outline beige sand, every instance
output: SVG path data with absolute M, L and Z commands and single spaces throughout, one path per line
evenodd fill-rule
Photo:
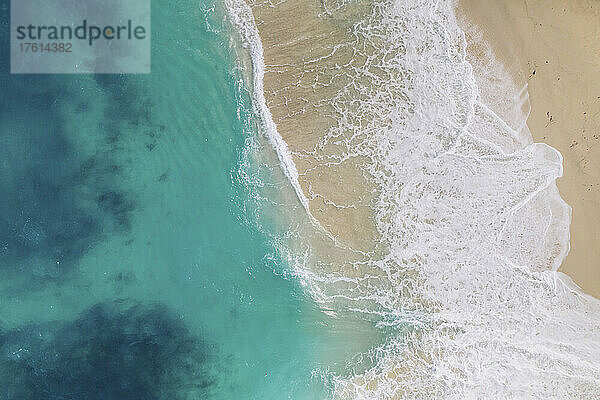
M 532 111 L 528 123 L 535 140 L 545 142 L 558 149 L 564 156 L 565 175 L 557 182 L 562 196 L 573 208 L 573 222 L 571 228 L 571 250 L 562 267 L 587 293 L 600 297 L 600 178 L 600 115 L 600 2 L 585 0 L 526 0 L 460 0 L 460 8 L 470 22 L 477 25 L 498 56 L 513 74 L 518 86 L 528 82 Z M 341 131 L 336 139 L 323 139 L 341 119 L 330 101 L 351 79 L 345 72 L 363 62 L 354 50 L 362 45 L 350 32 L 351 24 L 364 15 L 371 1 L 355 1 L 341 12 L 328 13 L 328 7 L 335 8 L 336 0 L 256 0 L 250 2 L 263 44 L 266 69 L 264 80 L 266 100 L 279 132 L 288 145 L 300 174 L 300 185 L 310 201 L 310 211 L 338 240 L 338 245 L 360 251 L 373 251 L 378 241 L 371 205 L 375 192 L 360 165 L 365 161 L 357 157 L 340 160 L 338 156 L 352 149 L 353 143 L 347 132 Z M 322 257 L 332 253 L 329 244 L 318 243 Z
M 361 47 L 350 34 L 349 25 L 363 13 L 359 2 L 345 14 L 334 13 L 337 18 L 331 18 L 323 4 L 331 4 L 336 0 L 257 0 L 251 4 L 264 48 L 266 71 L 264 79 L 265 96 L 279 132 L 289 146 L 300 174 L 300 183 L 304 192 L 310 200 L 310 212 L 344 244 L 358 250 L 371 250 L 377 238 L 370 206 L 374 194 L 360 167 L 362 160 L 354 158 L 336 164 L 336 156 L 348 151 L 353 143 L 342 131 L 339 142 L 323 140 L 340 118 L 330 101 L 351 79 L 342 72 L 363 61 L 351 50 L 356 46 Z M 598 249 L 592 248 L 593 238 L 585 238 L 586 217 L 578 214 L 594 208 L 591 201 L 577 201 L 578 196 L 591 200 L 590 193 L 600 194 L 600 186 L 577 187 L 585 180 L 571 176 L 570 169 L 585 177 L 594 167 L 590 161 L 583 168 L 575 157 L 570 159 L 562 146 L 569 149 L 570 141 L 561 146 L 560 139 L 565 137 L 564 127 L 577 126 L 567 121 L 576 118 L 576 112 L 558 107 L 564 99 L 543 93 L 548 89 L 544 82 L 559 86 L 562 94 L 579 90 L 581 86 L 567 87 L 569 73 L 559 69 L 558 55 L 548 53 L 548 65 L 544 54 L 521 62 L 515 49 L 520 41 L 518 29 L 513 37 L 501 27 L 497 17 L 500 12 L 492 9 L 496 0 L 465 0 L 465 6 L 476 23 L 486 27 L 487 39 L 495 44 L 495 48 L 514 73 L 516 80 L 530 81 L 533 111 L 529 124 L 537 140 L 544 141 L 560 149 L 565 156 L 566 171 L 561 183 L 562 194 L 574 208 L 573 249 L 565 268 L 586 290 L 597 295 L 600 285 L 586 285 L 575 271 L 586 272 L 572 260 L 585 257 L 585 248 L 591 258 Z M 418 371 L 432 362 L 428 355 L 416 349 L 413 357 L 404 358 L 400 356 L 382 367 L 383 374 L 373 370 L 371 374 L 357 376 L 353 383 L 372 389 L 403 376 L 411 375 L 407 371 Z M 552 77 L 554 66 L 561 75 L 561 81 L 542 80 L 545 75 Z M 332 253 L 323 242 L 322 257 L 326 254 L 337 262 L 339 253 Z M 348 277 L 366 275 L 364 271 L 358 269 L 340 274 Z M 516 18 L 514 24 L 532 25 L 532 30 L 539 29 L 529 20 Z M 592 105 L 600 105 L 589 98 L 587 115 L 593 115 Z M 397 398 L 413 394 L 400 391 L 395 392 Z M 591 160 L 592 145 L 585 145 L 589 148 L 586 158 Z M 330 182 L 330 176 L 340 176 L 340 181 Z M 591 128 L 591 117 L 587 120 L 586 131 Z M 576 255 L 577 248 L 584 249 L 581 256 Z M 580 238 L 574 233 L 581 225 Z M 528 69 L 530 65 L 536 67 L 536 73 Z M 600 227 L 598 219 L 592 226 Z M 518 8 L 516 0 L 510 4 Z M 347 397 L 352 398 L 352 388 Z M 565 195 L 569 190 L 574 196 Z
M 372 250 L 376 233 L 370 205 L 373 198 L 373 189 L 367 182 L 359 165 L 365 161 L 355 157 L 339 161 L 338 156 L 348 151 L 351 145 L 347 137 L 341 136 L 335 140 L 323 140 L 330 128 L 337 124 L 338 117 L 329 100 L 345 85 L 349 84 L 349 76 L 340 73 L 343 65 L 359 62 L 354 57 L 347 23 L 352 19 L 348 14 L 348 22 L 328 16 L 323 2 L 300 0 L 276 2 L 258 1 L 251 4 L 264 48 L 265 71 L 264 86 L 267 103 L 279 132 L 288 145 L 300 175 L 299 181 L 304 193 L 309 199 L 310 211 L 317 220 L 344 245 L 363 251 Z M 356 6 L 350 13 L 361 11 Z M 339 178 L 334 181 L 329 178 L 333 175 Z
M 600 2 L 591 0 L 460 0 L 459 10 L 467 20 L 476 25 L 496 54 L 514 74 L 517 84 L 528 83 L 531 109 L 528 125 L 536 142 L 545 142 L 559 150 L 564 158 L 564 176 L 557 181 L 561 195 L 573 208 L 571 231 L 571 250 L 560 270 L 566 273 L 589 294 L 600 297 Z

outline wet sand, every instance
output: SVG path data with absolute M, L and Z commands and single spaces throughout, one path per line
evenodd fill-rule
M 461 0 L 458 5 L 468 39 L 474 42 L 474 35 L 490 44 L 495 55 L 514 77 L 516 88 L 527 83 L 532 111 L 527 122 L 535 141 L 548 143 L 559 150 L 564 158 L 564 176 L 558 182 L 561 195 L 573 209 L 570 253 L 560 268 L 588 293 L 600 297 L 600 231 L 600 92 L 600 4 L 592 1 L 492 1 Z M 350 26 L 366 12 L 369 2 L 358 2 L 337 11 L 334 1 L 288 1 L 256 1 L 251 4 L 264 48 L 265 69 L 264 84 L 266 101 L 279 132 L 288 145 L 300 175 L 299 182 L 304 193 L 308 197 L 311 214 L 336 238 L 337 244 L 361 252 L 374 250 L 378 238 L 371 206 L 376 193 L 361 165 L 367 161 L 359 156 L 349 156 L 361 140 L 341 126 L 342 115 L 336 110 L 333 99 L 351 84 L 353 77 L 346 73 L 365 62 L 356 50 L 365 44 L 351 34 Z M 323 255 L 331 250 L 324 248 Z
M 310 212 L 328 232 L 334 236 L 338 245 L 360 252 L 374 251 L 377 234 L 371 206 L 374 196 L 374 187 L 369 183 L 361 166 L 366 160 L 350 154 L 357 142 L 350 131 L 337 129 L 340 116 L 334 107 L 332 100 L 345 87 L 352 83 L 352 77 L 347 74 L 348 69 L 362 62 L 355 54 L 355 40 L 350 34 L 351 23 L 362 12 L 360 3 L 332 16 L 327 10 L 328 2 L 296 0 L 276 2 L 258 1 L 250 3 L 263 45 L 265 65 L 264 90 L 267 103 L 279 133 L 288 145 L 299 173 L 299 183 L 309 202 Z M 331 176 L 338 177 L 332 181 Z
M 535 142 L 545 142 L 559 150 L 564 158 L 564 176 L 557 181 L 562 198 L 572 207 L 571 249 L 560 270 L 568 274 L 587 293 L 600 297 L 600 42 L 600 2 L 587 0 L 502 0 L 460 0 L 458 10 L 462 17 L 469 44 L 481 38 L 490 44 L 495 55 L 511 73 L 519 87 L 527 82 L 532 111 L 527 122 Z
M 366 54 L 374 54 L 349 27 L 363 16 L 368 2 L 350 2 L 351 7 L 331 13 L 327 11 L 334 1 L 275 0 L 250 3 L 263 46 L 265 63 L 264 94 L 278 131 L 288 145 L 300 175 L 299 182 L 304 193 L 309 199 L 310 212 L 338 241 L 335 251 L 347 246 L 358 253 L 374 249 L 379 240 L 372 211 L 377 193 L 363 167 L 369 161 L 357 156 L 348 157 L 364 143 L 364 138 L 352 136 L 361 129 L 346 129 L 350 124 L 343 124 L 353 111 L 343 114 L 336 108 L 341 101 L 345 106 L 362 100 L 362 94 L 350 90 Z M 418 280 L 419 259 L 401 260 L 408 266 L 405 271 L 395 264 L 389 268 L 400 272 L 389 279 L 385 274 L 388 264 L 381 268 L 354 260 L 346 261 L 346 252 L 331 252 L 330 243 L 325 241 L 309 246 L 317 252 L 318 265 L 307 269 L 307 280 L 314 279 L 316 298 L 348 299 L 372 294 L 374 288 L 392 297 L 384 306 L 394 310 L 436 311 L 432 305 L 418 297 L 420 288 Z M 427 374 L 435 363 L 452 365 L 453 351 L 462 344 L 448 350 L 448 357 L 438 351 L 442 342 L 454 343 L 454 332 L 434 332 L 424 340 L 420 331 L 406 340 L 416 345 L 407 349 L 379 349 L 390 353 L 388 358 L 378 360 L 379 367 L 349 378 L 336 389 L 337 398 L 353 398 L 356 393 L 387 392 L 390 398 L 415 397 L 424 394 L 435 396 L 448 388 Z M 506 36 L 494 43 L 500 59 L 513 74 L 517 90 L 526 82 L 530 83 L 533 111 L 529 124 L 536 141 L 544 141 L 559 149 L 565 156 L 565 177 L 561 181 L 563 196 L 574 208 L 575 221 L 582 221 L 575 199 L 565 196 L 565 182 L 578 182 L 570 179 L 567 155 L 560 145 L 549 139 L 550 135 L 561 137 L 562 125 L 558 125 L 559 107 L 555 105 L 559 100 L 544 94 L 544 86 L 533 89 L 542 72 L 527 70 L 529 58 L 523 65 L 512 49 L 519 38 Z M 473 0 L 473 10 L 480 10 L 481 21 L 493 7 L 484 9 L 485 3 L 478 4 Z M 401 288 L 402 277 L 413 273 L 417 278 L 405 280 L 418 283 Z M 377 61 L 367 63 L 369 73 L 377 74 Z M 566 264 L 565 268 L 588 292 L 595 293 L 583 284 Z M 575 247 L 585 248 L 584 240 L 573 235 Z M 545 109 L 552 99 L 552 122 Z M 499 11 L 491 11 L 489 21 L 496 21 Z M 560 118 L 571 118 L 573 111 L 565 111 Z M 498 85 L 511 93 L 509 85 L 498 81 Z M 506 32 L 504 27 L 497 24 L 498 34 Z M 455 367 L 459 382 L 462 366 Z M 494 322 L 493 312 L 483 316 Z M 360 303 L 361 309 L 368 310 L 370 305 Z M 485 301 L 480 310 L 489 311 Z M 486 30 L 483 39 L 491 41 Z M 504 97 L 491 90 L 492 96 Z M 550 129 L 545 135 L 541 128 Z M 574 258 L 573 250 L 568 261 Z M 375 34 L 371 40 L 379 40 Z M 383 125 L 386 121 L 377 119 Z

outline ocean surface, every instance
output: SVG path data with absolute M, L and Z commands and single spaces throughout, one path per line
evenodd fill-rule
M 368 334 L 373 324 L 325 315 L 294 277 L 274 238 L 282 222 L 268 214 L 268 201 L 259 214 L 256 187 L 278 184 L 292 190 L 277 168 L 265 169 L 253 154 L 261 139 L 250 101 L 250 87 L 244 82 L 236 52 L 236 35 L 225 16 L 223 4 L 206 1 L 152 1 L 152 73 L 148 75 L 10 75 L 8 54 L 8 7 L 2 7 L 2 22 L 0 166 L 0 399 L 312 399 L 330 396 L 333 372 L 349 374 L 358 364 L 350 361 L 380 340 Z M 263 146 L 262 155 L 277 161 L 274 149 Z
M 368 1 L 347 43 L 364 63 L 348 72 L 361 78 L 330 100 L 343 117 L 337 129 L 357 139 L 339 156 L 370 160 L 363 167 L 378 192 L 372 207 L 384 251 L 347 268 L 338 268 L 336 253 L 319 260 L 331 239 L 310 211 L 309 200 L 300 187 L 292 153 L 277 132 L 263 94 L 264 54 L 251 8 L 243 0 L 152 1 L 152 73 L 148 75 L 10 75 L 8 57 L 8 7 L 1 8 L 0 119 L 0 400 L 25 399 L 420 399 L 597 398 L 600 391 L 600 318 L 598 302 L 582 294 L 557 270 L 569 247 L 570 208 L 560 197 L 554 181 L 562 174 L 562 155 L 547 145 L 533 143 L 526 125 L 528 103 L 526 87 L 515 85 L 491 55 L 478 59 L 470 58 L 451 1 Z M 324 1 L 322 15 L 335 16 L 353 2 Z M 323 143 L 336 140 L 335 132 L 323 131 Z

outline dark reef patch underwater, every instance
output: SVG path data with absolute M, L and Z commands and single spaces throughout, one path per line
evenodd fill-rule
M 9 33 L 9 8 L 4 6 L 0 11 L 0 155 L 0 190 L 4 194 L 0 206 L 0 274 L 4 277 L 16 275 L 36 279 L 37 284 L 51 280 L 64 279 L 86 252 L 105 236 L 115 232 L 127 232 L 131 226 L 132 213 L 136 206 L 135 195 L 122 184 L 121 173 L 127 161 L 122 154 L 129 144 L 138 140 L 142 146 L 141 132 L 152 132 L 156 129 L 151 122 L 151 101 L 146 92 L 148 77 L 132 75 L 26 75 L 10 74 Z
M 0 86 L 6 94 L 0 100 L 0 117 L 3 123 L 0 132 L 0 158 L 4 163 L 0 177 L 0 186 L 6 195 L 0 205 L 0 269 L 5 276 L 15 273 L 44 278 L 61 278 L 107 231 L 117 229 L 124 231 L 130 226 L 131 212 L 135 205 L 132 194 L 125 191 L 118 182 L 120 166 L 107 146 L 99 146 L 93 150 L 78 147 L 72 140 L 76 135 L 65 121 L 64 111 L 74 105 L 68 88 L 90 83 L 86 81 L 71 80 L 60 85 L 58 79 L 45 77 L 10 77 L 2 73 L 0 77 Z M 118 129 L 112 119 L 113 132 Z
M 126 232 L 130 229 L 132 214 L 136 206 L 135 195 L 121 185 L 120 175 L 126 161 L 119 156 L 124 134 L 134 128 L 151 130 L 148 103 L 136 95 L 138 89 L 124 76 L 113 76 L 93 79 L 74 76 L 28 76 L 8 75 L 5 70 L 0 73 L 0 87 L 4 93 L 0 100 L 0 158 L 3 163 L 0 175 L 0 187 L 5 195 L 0 205 L 0 270 L 4 276 L 17 274 L 45 280 L 63 278 L 89 249 L 110 232 Z M 78 121 L 73 116 L 73 110 L 84 110 L 85 117 Z M 78 143 L 84 136 L 87 143 Z M 126 100 L 123 90 L 129 94 Z M 85 135 L 79 133 L 86 128 Z
M 193 337 L 178 317 L 170 310 L 163 306 L 144 306 L 124 301 L 97 304 L 84 312 L 75 321 L 45 323 L 25 326 L 0 334 L 0 399 L 66 400 L 70 399 L 103 400 L 123 400 L 184 399 L 195 393 L 196 398 L 204 398 L 217 378 L 211 370 L 211 348 L 200 339 Z

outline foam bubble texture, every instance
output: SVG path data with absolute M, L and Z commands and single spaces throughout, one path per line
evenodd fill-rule
M 525 122 L 528 114 L 526 88 L 517 88 L 501 68 L 488 69 L 489 77 L 476 76 L 466 57 L 466 37 L 458 26 L 451 1 L 405 0 L 376 0 L 368 17 L 354 25 L 352 46 L 358 61 L 344 67 L 355 78 L 332 99 L 339 122 L 324 136 L 322 144 L 343 142 L 347 150 L 341 157 L 360 157 L 369 161 L 363 166 L 380 189 L 374 206 L 378 228 L 389 250 L 384 256 L 355 264 L 352 269 L 305 263 L 297 267 L 317 299 L 333 308 L 341 300 L 352 310 L 379 317 L 380 324 L 397 327 L 387 344 L 371 352 L 378 365 L 360 375 L 335 377 L 335 397 L 343 399 L 367 399 L 600 398 L 600 303 L 578 291 L 558 269 L 569 248 L 570 207 L 560 198 L 555 182 L 562 174 L 562 156 L 554 148 L 532 141 Z M 274 140 L 285 171 L 293 171 L 287 150 Z M 327 1 L 328 13 L 343 9 L 345 2 Z M 260 51 L 255 53 L 254 65 L 262 79 Z M 259 40 L 254 26 L 252 40 Z

